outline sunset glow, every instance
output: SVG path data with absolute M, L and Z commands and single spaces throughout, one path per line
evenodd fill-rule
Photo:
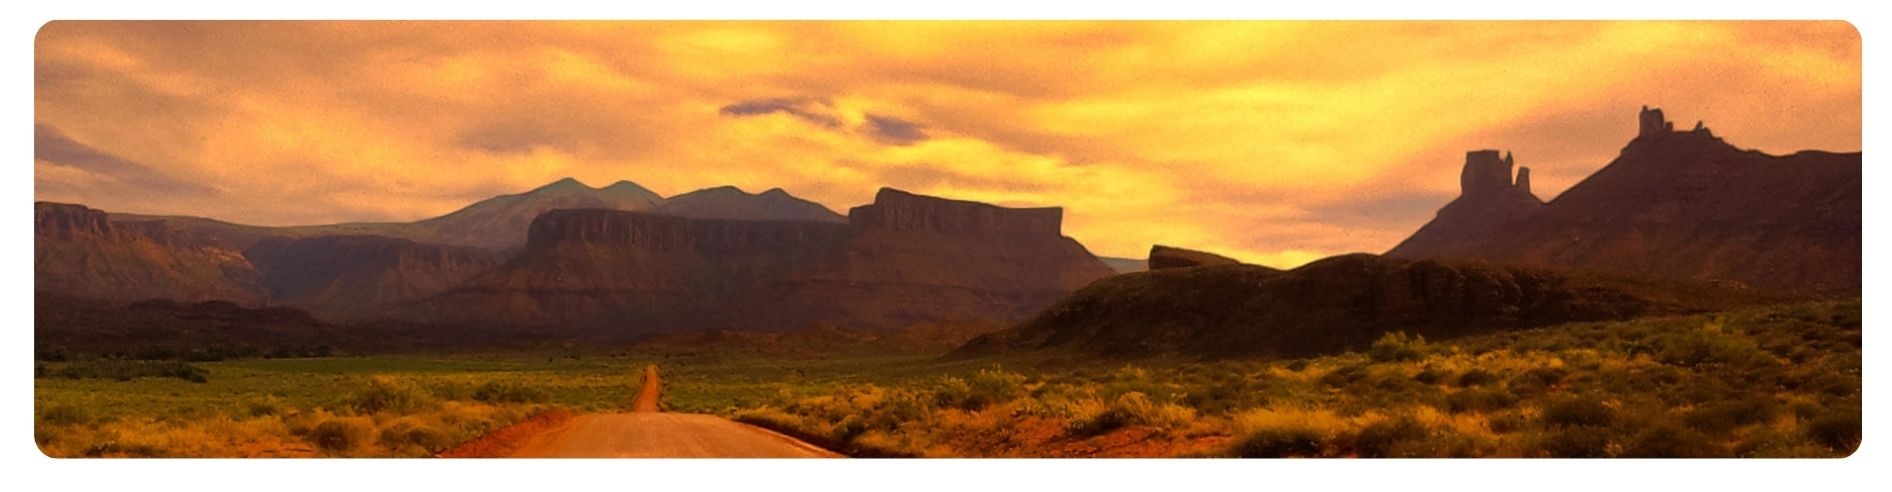
M 1511 150 L 1547 200 L 1605 164 L 1635 135 L 1638 108 L 1659 105 L 1681 127 L 1701 120 L 1734 145 L 1782 155 L 1806 148 L 1849 152 L 1861 149 L 1860 37 L 1842 22 L 1556 22 L 862 23 L 59 22 L 44 26 L 35 47 L 36 199 L 79 203 L 114 212 L 183 214 L 261 225 L 414 220 L 439 215 L 494 195 L 520 192 L 570 175 L 594 187 L 628 179 L 666 196 L 726 184 L 754 192 L 778 187 L 839 212 L 870 201 L 879 187 L 1014 206 L 1063 206 L 1066 233 L 1103 256 L 1141 257 L 1154 242 L 1201 249 L 1271 266 L 1291 266 L 1332 254 L 1390 249 L 1455 195 L 1465 150 Z

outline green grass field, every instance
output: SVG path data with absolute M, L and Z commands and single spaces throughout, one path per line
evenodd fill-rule
M 1723 314 L 1570 325 L 1438 343 L 1390 336 L 1363 352 L 1301 360 L 1195 362 L 1162 360 L 1129 362 L 992 360 L 941 362 L 930 356 L 781 357 L 729 352 L 512 353 L 241 360 L 197 363 L 40 362 L 36 381 L 36 441 L 52 456 L 426 456 L 551 408 L 604 412 L 629 405 L 646 364 L 662 368 L 666 410 L 720 414 L 772 427 L 851 454 L 907 456 L 1843 456 L 1857 445 L 1860 425 L 1860 315 L 1857 301 L 1754 309 Z

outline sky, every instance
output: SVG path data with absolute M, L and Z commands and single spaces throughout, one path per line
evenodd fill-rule
M 195 215 L 260 226 L 415 220 L 445 214 L 478 200 L 573 177 L 596 187 L 627 179 L 666 196 L 728 184 L 753 192 L 778 187 L 841 213 L 870 201 L 880 187 L 1004 205 L 1065 207 L 1064 231 L 1101 256 L 1144 257 L 1152 243 L 1200 249 L 1270 266 L 1291 267 L 1329 255 L 1390 250 L 1455 196 L 1466 150 L 1510 150 L 1546 201 L 1609 162 L 1635 133 L 1641 106 L 1661 107 L 1680 129 L 1701 121 L 1733 145 L 1780 154 L 1806 149 L 1857 152 L 1861 144 L 1861 38 L 1845 22 L 688 22 L 54 22 L 42 27 L 35 44 L 35 199 L 77 203 L 114 212 Z

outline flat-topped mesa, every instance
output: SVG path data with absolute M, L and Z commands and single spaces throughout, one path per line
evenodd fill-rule
M 931 232 L 952 235 L 980 237 L 1061 238 L 1062 209 L 1058 207 L 1030 208 L 1009 208 L 974 202 L 918 195 L 890 188 L 881 188 L 873 204 L 853 207 L 848 214 L 850 224 L 857 229 L 880 229 Z
M 207 246 L 206 242 L 160 220 L 114 221 L 106 212 L 81 205 L 49 202 L 36 202 L 35 212 L 36 234 L 57 240 L 94 239 L 127 240 L 142 240 L 161 245 L 170 245 L 190 247 Z
M 63 240 L 69 240 L 82 237 L 106 237 L 114 230 L 106 212 L 80 205 L 49 202 L 35 202 L 35 230 L 37 235 Z
M 1160 245 L 1153 245 L 1149 253 L 1148 262 L 1148 270 L 1158 270 L 1178 268 L 1186 268 L 1209 265 L 1218 265 L 1239 264 L 1240 262 L 1234 259 L 1208 252 Z
M 846 226 L 830 223 L 802 221 L 707 219 L 696 219 L 647 213 L 602 209 L 557 209 L 540 214 L 529 226 L 527 249 L 538 249 L 563 244 L 579 243 L 623 246 L 652 251 L 720 251 L 829 245 L 845 237 Z
M 1706 127 L 1704 122 L 1698 121 L 1694 128 L 1685 132 L 1679 132 L 1675 131 L 1673 122 L 1666 119 L 1661 109 L 1657 108 L 1651 108 L 1645 105 L 1639 115 L 1639 126 L 1638 139 L 1664 137 L 1679 133 L 1713 137 L 1712 131 Z

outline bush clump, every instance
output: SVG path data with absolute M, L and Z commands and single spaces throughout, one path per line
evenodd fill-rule
M 333 452 L 343 452 L 355 450 L 366 444 L 374 434 L 375 430 L 371 419 L 363 417 L 331 418 L 318 424 L 309 431 L 308 440 L 322 450 Z
M 406 381 L 384 376 L 376 376 L 368 380 L 362 389 L 350 396 L 348 400 L 351 407 L 363 413 L 391 412 L 405 414 L 432 407 L 436 402 L 432 394 L 423 388 Z
M 490 403 L 543 403 L 550 400 L 550 395 L 545 390 L 516 382 L 508 381 L 489 381 L 476 388 L 471 396 L 474 400 Z
M 1136 425 L 1151 426 L 1167 430 L 1186 424 L 1196 418 L 1196 411 L 1190 408 L 1168 403 L 1156 403 L 1141 392 L 1124 393 L 1102 410 L 1086 414 L 1074 415 L 1067 426 L 1070 433 L 1081 436 L 1091 436 L 1103 434 L 1121 428 Z
M 1368 353 L 1369 358 L 1376 362 L 1413 361 L 1423 359 L 1427 351 L 1427 344 L 1423 337 L 1410 336 L 1403 332 L 1389 332 L 1384 334 L 1369 346 Z
M 1542 419 L 1546 424 L 1554 426 L 1583 427 L 1602 427 L 1610 425 L 1614 418 L 1614 411 L 1600 400 L 1582 397 L 1567 397 L 1554 400 L 1542 409 Z

